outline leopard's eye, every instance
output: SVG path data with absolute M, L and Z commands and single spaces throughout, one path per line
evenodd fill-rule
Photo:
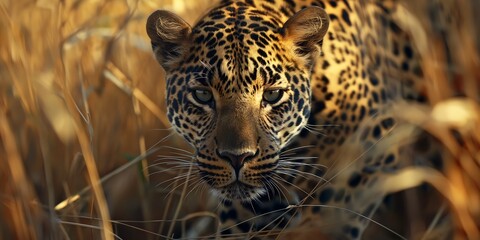
M 207 90 L 201 89 L 197 89 L 193 91 L 193 95 L 196 101 L 197 101 L 202 104 L 206 104 L 212 100 L 213 98 L 212 92 L 211 92 Z
M 274 104 L 278 102 L 282 97 L 284 93 L 284 90 L 280 89 L 276 89 L 274 90 L 268 90 L 263 93 L 263 100 L 270 104 Z

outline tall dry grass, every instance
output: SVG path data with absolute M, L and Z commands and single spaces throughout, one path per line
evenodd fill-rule
M 90 1 L 5 0 L 0 3 L 0 235 L 0 239 L 161 239 L 193 226 L 187 220 L 203 216 L 215 220 L 204 201 L 193 193 L 187 198 L 180 198 L 186 191 L 181 182 L 167 181 L 181 173 L 151 166 L 157 162 L 157 155 L 176 155 L 179 151 L 165 146 L 191 150 L 176 136 L 172 134 L 164 112 L 164 73 L 153 59 L 144 29 L 145 21 L 149 13 L 158 8 L 174 10 L 192 23 L 207 9 L 211 1 L 158 1 L 108 0 Z M 451 21 L 444 24 L 430 21 L 425 3 L 433 1 L 405 1 L 405 15 L 398 16 L 417 38 L 413 39 L 422 50 L 428 83 L 425 90 L 433 101 L 426 108 L 398 105 L 400 111 L 406 120 L 427 130 L 443 144 L 448 167 L 446 173 L 416 171 L 417 180 L 410 187 L 422 181 L 431 182 L 449 201 L 449 207 L 455 214 L 456 235 L 458 239 L 478 239 L 480 220 L 480 122 L 479 93 L 480 65 L 479 54 L 480 40 L 476 17 L 480 12 L 480 5 L 475 1 L 445 1 L 448 10 L 453 13 Z M 446 35 L 438 34 L 438 26 L 448 26 Z M 167 189 L 153 187 L 166 181 Z M 454 126 L 457 130 L 452 137 L 451 130 Z M 407 171 L 403 177 L 411 177 Z
M 429 169 L 413 169 L 397 180 L 404 183 L 410 180 L 428 182 L 448 201 L 447 211 L 452 212 L 455 232 L 453 236 L 457 239 L 480 239 L 480 59 L 480 31 L 476 18 L 480 12 L 480 3 L 476 1 L 420 1 L 414 4 L 407 1 L 404 5 L 406 15 L 400 16 L 405 28 L 410 29 L 414 38 L 414 42 L 421 52 L 426 82 L 425 91 L 429 99 L 428 106 L 407 106 L 400 104 L 396 110 L 398 117 L 424 129 L 437 140 L 442 148 L 441 152 L 444 159 L 444 173 L 436 172 Z M 438 6 L 433 9 L 431 5 Z M 432 227 L 436 223 L 432 221 Z
M 0 88 L 1 92 L 0 109 L 0 155 L 2 160 L 0 166 L 1 189 L 0 201 L 0 239 L 81 239 L 98 238 L 111 239 L 116 236 L 111 233 L 135 236 L 148 230 L 159 232 L 155 224 L 139 223 L 138 230 L 113 224 L 112 219 L 123 219 L 145 221 L 159 219 L 172 214 L 163 208 L 168 200 L 163 193 L 151 189 L 149 182 L 158 183 L 170 177 L 175 173 L 153 174 L 147 166 L 147 159 L 154 161 L 156 154 L 168 152 L 158 146 L 169 146 L 186 147 L 175 135 L 164 140 L 171 132 L 164 113 L 164 73 L 152 57 L 150 44 L 144 30 L 147 15 L 160 7 L 179 12 L 192 22 L 209 5 L 203 2 L 175 1 L 21 1 L 1 1 L 0 6 Z

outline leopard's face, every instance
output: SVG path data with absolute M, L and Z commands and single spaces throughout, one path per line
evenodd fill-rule
M 307 121 L 310 111 L 309 71 L 295 63 L 294 59 L 288 57 L 285 44 L 268 38 L 268 43 L 260 47 L 251 39 L 252 44 L 244 44 L 235 41 L 221 45 L 209 46 L 203 41 L 194 41 L 180 68 L 172 69 L 167 80 L 167 96 L 168 116 L 175 128 L 196 150 L 195 160 L 202 177 L 215 191 L 228 198 L 248 199 L 261 194 L 265 189 L 267 182 L 275 171 L 281 149 L 297 134 Z M 207 34 L 203 31 L 193 31 L 193 39 L 204 38 Z M 270 32 L 272 38 L 279 38 L 278 33 Z M 271 54 L 280 52 L 282 59 Z M 260 50 L 265 56 L 258 55 Z M 215 39 L 217 43 L 223 39 Z M 252 38 L 247 35 L 245 39 Z
M 290 23 L 283 24 L 278 19 L 271 17 L 259 17 L 258 10 L 238 5 L 211 10 L 193 29 L 171 12 L 157 11 L 149 19 L 147 28 L 157 58 L 167 71 L 167 97 L 168 117 L 174 128 L 196 149 L 194 159 L 202 179 L 220 196 L 227 199 L 251 200 L 266 192 L 275 178 L 281 150 L 300 132 L 307 122 L 310 112 L 310 81 L 312 58 L 311 54 L 316 51 L 319 36 L 315 37 L 313 44 L 309 43 L 312 33 L 301 39 L 297 30 L 302 21 L 313 21 L 305 16 Z M 325 14 L 320 25 L 326 28 L 327 17 Z M 323 9 L 313 8 L 316 14 Z M 324 33 L 320 32 L 320 41 Z M 176 35 L 168 36 L 176 31 Z

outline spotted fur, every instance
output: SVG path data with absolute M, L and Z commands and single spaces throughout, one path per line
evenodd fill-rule
M 395 1 L 337 1 L 223 0 L 192 27 L 175 14 L 161 10 L 155 12 L 148 18 L 147 29 L 156 58 L 167 72 L 167 96 L 168 118 L 178 133 L 196 149 L 194 159 L 201 178 L 224 203 L 219 213 L 224 234 L 268 230 L 283 229 L 288 226 L 311 223 L 318 218 L 327 223 L 335 221 L 335 226 L 323 232 L 338 239 L 359 239 L 369 222 L 363 218 L 346 214 L 338 218 L 338 210 L 328 214 L 318 206 L 328 205 L 336 209 L 345 208 L 371 217 L 384 198 L 364 196 L 367 188 L 374 186 L 382 176 L 390 174 L 398 168 L 401 157 L 397 148 L 392 147 L 362 155 L 366 151 L 377 147 L 377 143 L 388 136 L 398 121 L 389 111 L 389 103 L 400 98 L 420 102 L 426 101 L 417 82 L 423 75 L 418 55 L 409 41 L 410 37 L 390 18 L 396 10 Z M 301 160 L 287 156 L 289 151 L 303 155 Z M 242 221 L 258 214 L 263 216 L 252 221 Z M 294 207 L 299 205 L 310 206 L 307 210 Z M 280 95 L 274 102 L 268 97 Z M 354 161 L 355 156 L 363 156 L 362 160 Z

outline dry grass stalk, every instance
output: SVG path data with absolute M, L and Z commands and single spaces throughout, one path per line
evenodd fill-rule
M 0 199 L 1 239 L 65 239 L 164 238 L 178 231 L 187 232 L 195 227 L 190 220 L 200 218 L 215 219 L 213 226 L 217 226 L 218 220 L 206 203 L 195 201 L 195 193 L 184 199 L 187 191 L 185 182 L 178 181 L 163 192 L 152 191 L 148 186 L 163 182 L 181 173 L 175 170 L 161 174 L 148 164 L 155 152 L 165 156 L 170 154 L 164 146 L 187 148 L 179 138 L 171 137 L 171 129 L 164 112 L 164 73 L 153 59 L 144 29 L 145 19 L 153 10 L 161 7 L 180 13 L 192 24 L 209 6 L 203 2 L 181 1 L 162 1 L 162 7 L 150 1 L 55 1 L 8 0 L 0 3 L 0 163 Z M 479 4 L 474 1 L 442 1 L 453 16 L 453 24 L 448 27 L 448 40 L 435 34 L 435 26 L 424 12 L 427 3 L 441 1 L 427 0 L 414 2 L 404 1 L 404 26 L 413 32 L 414 39 L 424 58 L 424 68 L 428 81 L 425 89 L 432 100 L 428 109 L 397 105 L 405 120 L 429 132 L 443 145 L 448 172 L 443 173 L 421 168 L 407 169 L 384 184 L 402 189 L 416 186 L 423 182 L 429 182 L 448 199 L 449 207 L 455 214 L 456 239 L 480 239 L 480 155 L 480 109 L 479 105 L 480 87 L 479 31 L 476 26 L 475 16 L 479 14 Z M 319 236 L 318 229 L 311 230 L 300 228 L 288 230 L 296 237 Z M 251 234 L 265 236 L 275 232 L 261 231 Z M 165 157 L 157 161 L 167 162 L 175 159 Z M 169 131 L 151 131 L 162 127 Z M 128 219 L 133 221 L 118 221 L 114 219 Z M 459 131 L 452 135 L 454 126 Z

